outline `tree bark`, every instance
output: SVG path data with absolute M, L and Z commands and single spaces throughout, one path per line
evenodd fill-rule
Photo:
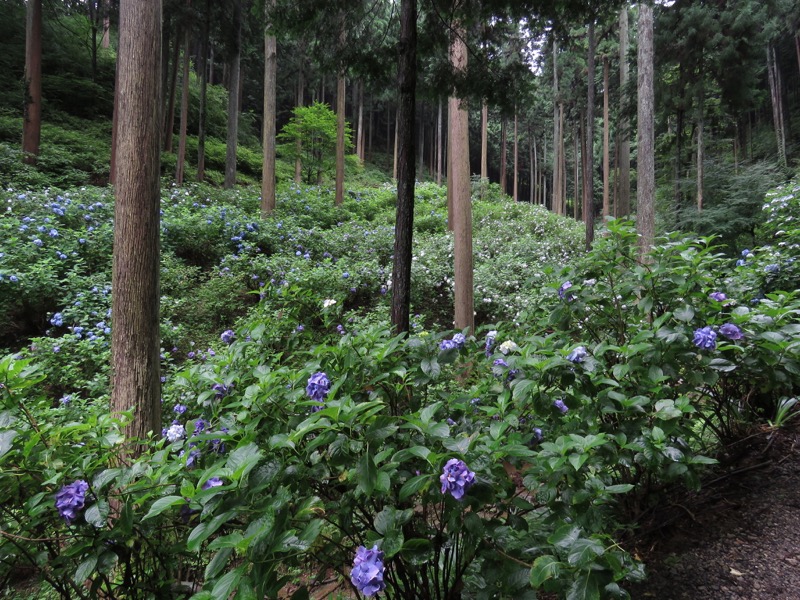
M 436 178 L 437 185 L 442 185 L 442 178 L 443 146 L 442 123 L 443 122 L 442 113 L 442 101 L 439 97 L 438 104 L 437 127 L 436 159 L 437 167 L 436 166 L 437 174 L 437 180 Z
M 345 138 L 345 105 L 346 101 L 345 76 L 342 70 L 337 77 L 337 128 L 336 151 L 335 199 L 335 205 L 342 205 L 344 197 Z M 344 29 L 342 29 L 342 35 L 344 35 Z
M 559 128 L 560 123 L 559 96 L 558 65 L 558 47 L 555 38 L 553 41 L 553 136 L 553 182 L 552 189 L 551 210 L 557 214 L 562 214 L 561 203 L 560 205 L 561 195 L 560 187 L 561 179 L 560 168 L 561 164 L 560 155 L 561 144 L 559 140 L 561 139 L 562 133 Z
M 577 222 L 578 216 L 579 199 L 582 198 L 580 184 L 580 128 L 578 123 L 576 123 L 574 128 L 573 141 L 574 163 L 573 175 L 574 177 L 574 189 L 573 212 L 573 217 Z
M 488 179 L 488 105 L 485 99 L 482 104 L 481 119 L 481 181 Z
M 392 278 L 392 303 L 391 320 L 394 331 L 398 334 L 410 332 L 411 276 L 415 173 L 414 127 L 415 119 L 416 87 L 416 73 L 417 17 L 416 0 L 402 0 L 400 10 L 400 25 L 398 75 L 399 101 L 398 115 L 399 159 L 397 185 L 397 203 Z
M 770 43 L 767 47 L 767 62 L 768 80 L 772 104 L 773 121 L 776 136 L 778 160 L 778 166 L 786 168 L 787 164 L 786 151 L 786 132 L 784 120 L 783 95 L 779 66 L 777 62 L 774 45 Z
M 587 97 L 586 142 L 586 168 L 583 173 L 585 182 L 583 204 L 583 214 L 585 226 L 585 246 L 587 251 L 591 249 L 594 236 L 594 207 L 593 194 L 594 168 L 593 145 L 594 135 L 595 71 L 595 25 L 593 19 L 589 21 L 588 32 L 588 58 L 587 62 L 588 74 Z
M 295 142 L 296 146 L 296 155 L 294 177 L 295 184 L 300 184 L 302 180 L 302 163 L 300 158 L 302 149 L 302 144 L 299 136 Z M 295 103 L 297 107 L 304 106 L 304 74 L 303 67 L 302 64 L 298 76 L 296 101 Z
M 203 22 L 202 39 L 200 53 L 197 70 L 200 77 L 200 92 L 198 118 L 197 174 L 195 179 L 199 182 L 204 181 L 205 169 L 205 148 L 206 128 L 207 94 L 208 77 L 207 60 L 209 49 L 209 22 L 210 0 L 206 0 Z
M 146 2 L 122 2 L 120 9 L 119 127 L 118 136 L 112 284 L 113 294 L 113 325 L 111 339 L 112 390 L 110 408 L 113 415 L 133 409 L 133 418 L 126 426 L 126 437 L 141 440 L 161 429 L 159 330 L 160 137 L 161 96 L 160 90 L 161 26 L 161 0 Z M 140 445 L 133 453 L 143 449 Z
M 110 46 L 110 0 L 102 0 L 103 10 L 103 33 L 101 43 L 101 47 L 104 49 L 108 49 Z
M 515 202 L 519 200 L 518 195 L 519 170 L 518 157 L 518 116 L 515 106 L 514 119 L 514 132 L 513 155 L 514 166 L 513 173 L 513 199 Z
M 42 62 L 42 5 L 41 0 L 28 0 L 27 4 L 26 25 L 26 38 L 25 71 L 24 75 L 25 89 L 23 120 L 23 136 L 22 141 L 23 161 L 28 164 L 36 164 L 40 149 L 41 124 L 42 86 L 41 70 Z
M 603 61 L 603 78 L 604 82 L 603 101 L 603 117 L 604 121 L 603 128 L 603 218 L 607 217 L 611 215 L 610 206 L 610 136 L 609 109 L 609 63 L 608 56 L 604 54 Z
M 503 194 L 507 193 L 507 153 L 506 149 L 507 145 L 507 141 L 506 120 L 504 116 L 501 119 L 500 164 L 500 187 Z
M 180 32 L 181 28 L 179 28 L 173 44 L 172 69 L 169 87 L 168 105 L 163 113 L 164 117 L 164 130 L 163 134 L 164 144 L 163 149 L 167 152 L 172 152 L 174 121 L 177 81 L 178 66 L 180 57 Z
M 535 204 L 535 163 L 534 156 L 535 140 L 532 133 L 530 125 L 528 125 L 528 139 L 529 161 L 529 183 L 530 187 L 529 194 L 529 201 L 531 204 Z
M 704 189 L 704 121 L 702 106 L 698 108 L 699 112 L 697 124 L 696 170 L 696 205 L 698 211 L 702 211 L 703 207 Z M 697 101 L 703 102 L 702 98 Z
M 264 219 L 274 211 L 276 204 L 276 100 L 277 78 L 277 51 L 276 38 L 272 29 L 272 17 L 276 4 L 276 0 L 271 0 L 265 3 L 265 55 L 263 133 L 262 145 L 263 149 L 261 215 Z
M 448 180 L 448 187 L 452 187 L 454 246 L 455 316 L 454 320 L 456 329 L 466 329 L 471 332 L 474 328 L 474 307 L 471 196 L 469 152 L 469 130 L 468 113 L 458 97 L 451 96 L 449 100 L 449 138 L 452 178 Z M 456 24 L 450 43 L 449 55 L 451 67 L 455 73 L 465 72 L 467 66 L 467 47 L 464 39 L 466 32 L 462 25 Z
M 639 253 L 641 262 L 649 262 L 648 254 L 654 244 L 655 226 L 654 195 L 655 191 L 654 142 L 654 59 L 653 36 L 653 7 L 650 1 L 644 1 L 639 6 L 638 33 L 639 43 L 637 60 L 638 72 L 638 128 L 637 143 L 638 149 L 637 172 L 637 229 L 639 236 Z
M 186 139 L 188 115 L 189 103 L 189 71 L 190 65 L 189 50 L 191 27 L 187 26 L 185 29 L 185 34 L 183 55 L 182 86 L 181 108 L 179 132 L 179 143 L 176 167 L 176 182 L 179 186 L 183 184 L 185 168 L 186 148 Z M 187 8 L 190 6 L 191 0 L 187 0 Z
M 394 136 L 393 159 L 393 179 L 397 181 L 398 173 L 398 148 L 399 140 L 398 142 L 399 132 L 399 106 L 395 113 L 395 123 Z
M 620 104 L 619 108 L 620 118 L 618 126 L 619 136 L 619 198 L 615 205 L 615 216 L 624 217 L 630 214 L 630 197 L 631 193 L 630 170 L 630 139 L 629 122 L 625 116 L 626 112 L 625 90 L 627 87 L 629 70 L 627 61 L 628 45 L 628 11 L 626 4 L 620 12 L 619 24 L 620 32 L 619 52 L 620 56 Z
M 224 185 L 225 190 L 233 188 L 236 182 L 237 164 L 239 102 L 239 86 L 241 59 L 242 21 L 243 21 L 241 0 L 234 0 L 233 9 L 234 45 L 229 63 L 228 113 L 226 147 L 226 159 Z

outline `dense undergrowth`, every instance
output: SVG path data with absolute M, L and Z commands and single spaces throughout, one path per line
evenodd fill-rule
M 162 247 L 163 431 L 154 433 L 145 456 L 129 464 L 115 458 L 125 445 L 118 421 L 107 413 L 110 309 L 111 192 L 102 188 L 5 193 L 0 264 L 0 326 L 11 354 L 0 361 L 3 407 L 0 417 L 0 575 L 7 584 L 21 568 L 32 567 L 64 597 L 274 598 L 288 584 L 300 585 L 293 597 L 306 598 L 314 577 L 335 570 L 348 582 L 357 547 L 378 548 L 385 571 L 365 581 L 366 566 L 353 575 L 354 589 L 391 598 L 534 598 L 538 589 L 570 598 L 625 597 L 625 583 L 643 576 L 644 568 L 620 544 L 620 533 L 667 483 L 696 486 L 716 447 L 763 421 L 778 425 L 791 415 L 800 373 L 795 219 L 800 208 L 800 186 L 796 182 L 767 195 L 763 235 L 778 242 L 727 257 L 707 238 L 664 238 L 645 265 L 636 261 L 635 235 L 629 223 L 611 221 L 588 254 L 582 254 L 580 227 L 537 207 L 513 203 L 495 193 L 474 204 L 477 332 L 465 336 L 449 330 L 452 312 L 452 241 L 447 232 L 444 190 L 429 184 L 418 185 L 413 273 L 414 331 L 408 338 L 393 336 L 387 329 L 394 197 L 392 188 L 352 190 L 338 209 L 327 188 L 282 188 L 277 215 L 261 222 L 255 195 L 197 187 L 168 189 L 163 198 Z M 360 553 L 372 568 L 380 555 Z

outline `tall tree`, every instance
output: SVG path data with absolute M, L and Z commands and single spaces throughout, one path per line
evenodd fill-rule
M 25 85 L 22 150 L 24 163 L 36 164 L 40 149 L 42 88 L 42 5 L 41 0 L 27 0 L 26 27 L 25 69 L 24 80 Z
M 417 15 L 416 0 L 402 0 L 400 10 L 400 31 L 398 49 L 399 56 L 397 77 L 399 92 L 398 123 L 398 154 L 397 203 L 392 278 L 392 307 L 391 318 L 393 327 L 396 333 L 408 333 L 410 329 L 411 274 L 415 171 L 414 125 L 415 117 L 417 62 L 416 56 L 417 38 Z
M 235 184 L 236 178 L 238 134 L 240 74 L 243 19 L 242 10 L 242 0 L 233 0 L 233 6 L 232 23 L 233 29 L 231 53 L 228 65 L 230 73 L 228 95 L 228 117 L 224 187 L 230 190 Z
M 338 66 L 337 75 L 337 90 L 336 105 L 337 127 L 336 152 L 335 197 L 335 204 L 340 205 L 343 203 L 344 193 L 345 149 L 345 104 L 346 84 L 345 65 L 343 62 Z M 346 42 L 346 20 L 344 10 L 339 15 L 339 47 L 342 51 Z
M 451 176 L 448 180 L 448 188 L 452 187 L 454 246 L 455 328 L 474 330 L 474 300 L 473 277 L 471 193 L 469 153 L 469 127 L 468 112 L 462 100 L 454 95 L 449 98 L 448 118 L 449 126 L 448 145 L 450 149 L 449 155 L 452 161 Z M 456 75 L 467 70 L 467 46 L 465 40 L 466 30 L 457 23 L 453 27 L 449 53 L 451 67 Z
M 200 77 L 200 86 L 198 116 L 197 172 L 196 179 L 199 183 L 205 179 L 205 140 L 206 136 L 208 72 L 207 63 L 210 43 L 209 40 L 210 0 L 206 0 L 203 18 L 202 35 L 200 53 L 198 64 L 198 73 Z
M 610 215 L 610 137 L 609 108 L 609 59 L 607 55 L 603 55 L 603 60 L 603 163 L 603 206 L 602 204 L 603 218 Z
M 275 33 L 272 28 L 271 18 L 276 6 L 276 0 L 269 0 L 265 5 L 266 20 L 264 41 L 265 45 L 264 94 L 263 131 L 262 145 L 263 149 L 261 213 L 264 218 L 275 209 L 276 199 L 275 195 L 276 179 L 275 167 L 276 163 L 276 100 L 277 78 L 277 47 Z
M 655 209 L 654 205 L 655 187 L 655 174 L 654 153 L 655 149 L 654 128 L 654 54 L 653 31 L 653 8 L 651 0 L 645 0 L 639 4 L 638 31 L 639 42 L 637 59 L 638 77 L 637 93 L 638 121 L 637 148 L 637 231 L 639 235 L 639 252 L 641 261 L 647 261 L 646 257 L 653 245 L 655 234 Z
M 113 294 L 113 324 L 111 340 L 112 389 L 111 398 L 111 413 L 133 410 L 133 418 L 126 427 L 127 438 L 142 439 L 161 428 L 159 332 L 160 213 L 161 14 L 161 0 L 146 2 L 122 2 L 120 7 L 119 96 L 119 118 L 117 149 L 112 286 Z
M 614 216 L 619 217 L 626 217 L 630 212 L 630 195 L 631 191 L 630 176 L 630 140 L 629 123 L 626 116 L 627 110 L 625 95 L 625 91 L 627 87 L 629 69 L 627 60 L 628 44 L 628 8 L 626 3 L 621 9 L 619 17 L 619 62 L 620 93 L 618 130 L 619 140 L 618 150 L 619 156 L 618 198 L 614 206 Z
M 587 96 L 586 141 L 586 153 L 583 172 L 584 182 L 583 213 L 585 228 L 585 244 L 587 252 L 591 247 L 594 237 L 594 151 L 593 153 L 594 137 L 595 91 L 595 49 L 596 45 L 594 16 L 589 20 L 588 33 L 588 54 L 587 67 L 588 73 Z
M 191 26 L 185 26 L 183 56 L 182 86 L 181 107 L 178 151 L 176 167 L 176 184 L 183 185 L 185 167 L 187 127 L 189 111 L 189 87 L 190 59 L 189 50 L 191 35 Z M 191 0 L 186 0 L 186 7 L 190 8 Z

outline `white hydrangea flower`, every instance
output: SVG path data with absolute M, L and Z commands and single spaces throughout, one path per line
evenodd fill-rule
M 185 431 L 184 426 L 179 423 L 175 423 L 167 429 L 166 436 L 167 440 L 171 443 L 176 441 L 185 437 Z
M 332 299 L 325 299 L 323 302 L 323 308 L 327 308 L 336 304 L 336 300 Z
M 519 347 L 516 343 L 511 340 L 507 340 L 499 346 L 499 350 L 505 355 L 509 354 L 511 352 L 518 351 Z

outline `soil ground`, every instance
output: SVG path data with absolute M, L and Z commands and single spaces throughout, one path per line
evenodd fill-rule
M 779 430 L 762 429 L 730 448 L 725 465 L 706 478 L 700 492 L 675 491 L 663 506 L 642 521 L 634 545 L 637 553 L 647 566 L 647 579 L 643 583 L 627 587 L 633 599 L 684 600 L 800 600 L 800 417 Z

